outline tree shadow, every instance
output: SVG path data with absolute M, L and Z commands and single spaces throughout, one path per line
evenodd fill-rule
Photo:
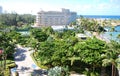
M 21 67 L 21 69 L 20 70 L 24 72 L 25 70 L 29 70 L 31 68 L 29 67 Z
M 19 48 L 15 49 L 17 50 L 14 54 L 14 60 L 17 61 L 21 61 L 25 60 L 26 55 L 22 53 L 27 52 L 26 50 Z
M 20 69 L 16 69 L 19 70 L 17 71 L 24 72 L 30 69 L 30 67 L 23 67 L 23 65 Z
M 21 61 L 25 60 L 26 56 L 25 54 L 21 54 L 21 55 L 15 57 L 15 61 Z

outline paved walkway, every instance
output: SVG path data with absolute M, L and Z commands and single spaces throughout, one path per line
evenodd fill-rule
M 32 51 L 28 51 L 28 48 L 24 48 L 20 46 L 18 46 L 17 49 L 16 53 L 14 54 L 15 62 L 17 65 L 17 69 L 16 70 L 19 74 L 19 76 L 48 76 L 44 73 L 46 73 L 45 70 L 41 69 L 37 66 L 36 65 L 32 59 L 30 55 Z M 69 76 L 84 76 L 86 75 L 72 74 Z M 33 75 L 31 75 L 32 72 Z
M 36 65 L 32 59 L 30 55 L 30 50 L 29 52 L 27 48 L 25 48 L 18 46 L 17 49 L 16 53 L 14 54 L 15 62 L 17 65 L 17 70 L 19 74 L 19 76 L 31 76 L 31 73 L 33 73 L 33 76 L 47 76 L 43 74 L 45 73 L 44 70 L 41 69 L 37 66 Z

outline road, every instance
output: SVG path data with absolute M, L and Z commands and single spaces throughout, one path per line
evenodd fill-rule
M 36 65 L 32 59 L 30 55 L 31 54 L 30 50 L 29 52 L 27 48 L 24 48 L 20 46 L 18 46 L 17 49 L 16 53 L 14 54 L 15 62 L 17 65 L 17 69 L 16 70 L 19 74 L 19 76 L 31 76 L 32 73 L 33 75 L 34 76 L 47 76 L 44 74 L 45 72 L 46 71 L 41 69 L 37 66 Z

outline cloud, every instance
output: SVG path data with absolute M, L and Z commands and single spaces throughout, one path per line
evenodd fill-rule
M 113 6 L 112 5 L 105 3 L 100 3 L 102 4 L 98 4 L 96 8 L 102 10 L 109 9 Z
M 78 5 L 73 8 L 78 9 L 81 11 L 87 11 L 92 9 L 93 7 L 93 6 L 89 4 L 86 4 L 82 5 Z
M 119 2 L 120 4 L 120 0 L 110 0 L 111 5 L 112 4 L 115 4 L 120 5 Z
M 118 9 L 119 11 L 120 7 L 120 4 L 119 6 L 120 0 L 109 0 L 108 2 L 100 0 L 90 0 L 86 2 L 85 0 L 75 0 L 77 1 L 70 0 L 72 1 L 66 0 L 57 0 L 59 1 L 55 0 L 54 1 L 52 0 L 53 1 L 49 0 L 40 0 L 37 2 L 38 1 L 29 0 L 31 1 L 27 0 L 23 1 L 25 2 L 18 0 L 20 1 L 8 0 L 9 1 L 0 3 L 3 7 L 3 9 L 7 10 L 9 12 L 14 11 L 21 14 L 22 13 L 30 13 L 37 14 L 37 12 L 41 10 L 41 9 L 45 11 L 52 11 L 50 10 L 55 11 L 53 10 L 57 11 L 61 11 L 61 8 L 66 8 L 72 10 L 70 11 L 74 11 L 78 12 L 79 15 L 79 13 L 86 14 L 90 14 L 88 13 L 92 14 L 102 12 L 100 13 L 105 12 L 116 9 L 116 10 Z
M 98 3 L 102 0 L 93 0 L 93 2 Z
M 120 0 L 110 0 L 111 3 L 116 2 L 120 2 Z
M 119 9 L 120 9 L 120 5 L 116 5 L 116 8 Z
M 20 14 L 27 13 L 29 13 L 38 14 L 36 13 L 42 9 L 45 11 L 55 10 L 59 11 L 57 10 L 61 10 L 59 6 L 48 4 L 50 3 L 33 3 L 19 2 L 6 3 L 8 2 L 2 4 L 3 9 L 7 11 L 8 12 L 16 12 Z

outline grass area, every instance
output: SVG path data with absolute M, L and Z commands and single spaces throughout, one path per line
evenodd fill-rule
M 31 53 L 31 56 L 36 65 L 43 69 L 48 69 L 48 67 L 46 66 L 41 65 L 40 62 L 41 61 L 38 61 L 36 57 L 35 58 L 33 54 L 35 53 Z

